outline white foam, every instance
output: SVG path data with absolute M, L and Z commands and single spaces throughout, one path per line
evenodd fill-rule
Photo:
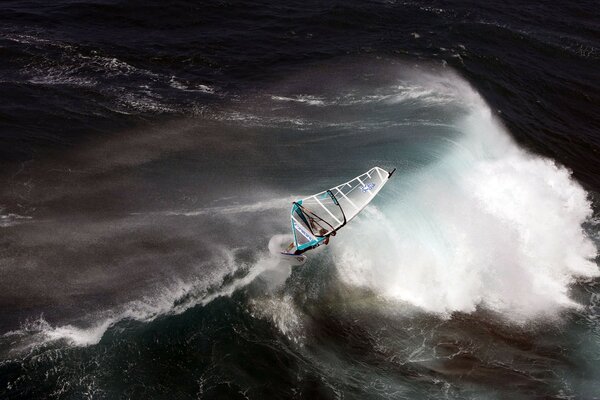
M 301 344 L 303 339 L 304 323 L 301 313 L 297 311 L 292 297 L 288 295 L 284 295 L 279 297 L 269 297 L 250 300 L 251 316 L 269 321 L 283 334 L 291 340 L 297 343 Z
M 0 208 L 0 227 L 7 227 L 12 226 L 28 221 L 29 221 L 33 218 L 31 216 L 27 216 L 21 215 L 14 213 L 1 214 L 2 210 L 4 209 Z
M 65 71 L 58 68 L 53 68 L 38 74 L 27 81 L 35 85 L 65 85 L 70 86 L 93 87 L 98 83 L 94 79 L 90 78 L 73 76 L 69 71 Z
M 323 106 L 327 104 L 323 98 L 310 95 L 298 95 L 293 97 L 279 96 L 271 96 L 272 99 L 278 101 L 296 102 L 300 103 L 304 103 L 313 106 Z
M 480 305 L 499 312 L 516 321 L 523 321 L 542 316 L 554 316 L 564 306 L 578 306 L 569 296 L 569 286 L 578 277 L 599 276 L 598 266 L 592 261 L 596 254 L 595 246 L 582 230 L 582 224 L 592 216 L 592 210 L 585 191 L 571 176 L 571 172 L 550 160 L 527 153 L 515 144 L 474 90 L 455 77 L 444 82 L 438 78 L 431 87 L 423 86 L 435 95 L 437 88 L 443 88 L 440 97 L 456 99 L 466 111 L 455 123 L 461 138 L 448 142 L 447 152 L 435 165 L 412 176 L 395 176 L 395 182 L 403 184 L 403 189 L 395 199 L 379 205 L 380 209 L 371 206 L 364 215 L 339 235 L 334 246 L 335 259 L 343 280 L 350 284 L 367 287 L 391 298 L 403 300 L 429 311 L 450 315 L 453 311 L 472 312 Z
M 126 109 L 132 109 L 143 112 L 173 113 L 179 111 L 170 105 L 164 103 L 160 100 L 159 96 L 147 90 L 146 93 L 125 92 L 120 94 L 119 103 Z
M 208 94 L 214 94 L 215 90 L 211 87 L 207 85 L 200 84 L 194 85 L 190 85 L 189 83 L 185 83 L 181 80 L 173 76 L 170 77 L 169 82 L 170 86 L 176 89 L 189 92 L 202 92 Z

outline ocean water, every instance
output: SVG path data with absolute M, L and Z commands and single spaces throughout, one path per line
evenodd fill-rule
M 425 399 L 600 399 L 600 271 L 598 267 L 600 162 L 600 12 L 592 0 L 572 4 L 456 1 L 230 2 L 4 1 L 0 12 L 0 399 L 226 398 Z M 282 265 L 266 248 L 273 235 L 289 233 L 289 205 L 295 199 L 351 178 L 375 165 L 398 170 L 370 206 L 300 268 Z

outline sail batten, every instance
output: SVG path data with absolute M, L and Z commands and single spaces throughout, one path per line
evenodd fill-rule
M 343 224 L 342 223 L 326 206 L 317 199 L 319 198 L 314 197 L 315 199 L 324 210 L 339 224 Z
M 342 197 L 348 201 L 354 208 L 354 209 L 359 210 L 359 209 L 345 194 L 336 187 L 337 188 L 335 188 L 338 193 L 342 195 Z

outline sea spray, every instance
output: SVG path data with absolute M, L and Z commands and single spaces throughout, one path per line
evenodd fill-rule
M 518 147 L 479 96 L 464 81 L 447 78 L 441 85 L 437 78 L 431 88 L 421 79 L 422 92 L 432 96 L 442 87 L 441 98 L 448 99 L 448 107 L 456 106 L 464 111 L 454 121 L 457 137 L 447 141 L 446 150 L 435 163 L 421 170 L 397 176 L 394 183 L 397 195 L 381 200 L 339 236 L 335 250 L 335 263 L 343 280 L 354 285 L 367 287 L 383 295 L 411 303 L 431 312 L 449 314 L 455 311 L 472 312 L 479 306 L 488 307 L 519 323 L 541 316 L 554 316 L 563 306 L 577 306 L 569 297 L 569 286 L 578 277 L 597 277 L 600 271 L 592 261 L 597 250 L 582 228 L 582 224 L 592 216 L 592 210 L 586 192 L 572 177 L 570 171 L 548 159 L 533 155 Z

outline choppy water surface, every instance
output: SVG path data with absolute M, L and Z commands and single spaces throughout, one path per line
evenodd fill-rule
M 491 398 L 600 398 L 600 300 L 598 258 L 598 152 L 600 117 L 598 9 L 592 1 L 573 5 L 451 2 L 207 3 L 124 3 L 116 1 L 38 3 L 9 2 L 0 5 L 0 87 L 0 165 L 0 397 L 5 398 Z M 371 206 L 299 269 L 281 265 L 268 254 L 267 244 L 273 235 L 287 232 L 289 205 L 294 199 L 355 176 L 374 165 L 399 170 Z

